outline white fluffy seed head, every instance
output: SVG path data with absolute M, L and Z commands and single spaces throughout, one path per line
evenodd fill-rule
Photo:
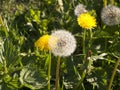
M 69 32 L 65 30 L 56 30 L 58 31 L 54 31 L 51 35 L 50 39 L 49 40 L 49 45 L 52 53 L 56 56 L 64 57 L 65 56 L 69 56 L 75 51 L 76 47 L 76 41 L 73 35 Z
M 116 25 L 120 24 L 120 9 L 118 7 L 111 5 L 109 5 L 105 7 L 102 9 L 101 16 L 101 18 L 104 23 L 109 26 Z
M 86 7 L 86 6 L 82 4 L 78 4 L 75 8 L 74 13 L 77 17 L 78 16 L 83 13 L 86 13 L 87 12 Z

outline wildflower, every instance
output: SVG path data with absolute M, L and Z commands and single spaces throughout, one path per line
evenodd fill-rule
M 75 50 L 76 46 L 76 41 L 74 37 L 70 32 L 63 30 L 58 30 L 52 33 L 50 38 L 49 41 L 49 45 L 52 53 L 56 56 L 68 56 L 72 54 Z
M 87 7 L 82 4 L 78 4 L 75 8 L 74 13 L 77 17 L 78 16 L 83 13 L 86 13 L 87 12 L 86 8 Z
M 96 25 L 96 21 L 95 17 L 94 17 L 87 13 L 84 13 L 80 15 L 77 19 L 78 23 L 82 28 L 91 29 L 92 29 L 98 25 Z
M 101 16 L 101 18 L 104 23 L 109 26 L 116 25 L 120 24 L 120 9 L 118 7 L 111 5 L 109 5 L 105 7 L 102 9 Z
M 41 50 L 50 50 L 49 45 L 48 47 L 48 43 L 50 36 L 48 35 L 44 35 L 38 39 L 35 43 L 35 47 L 39 48 Z

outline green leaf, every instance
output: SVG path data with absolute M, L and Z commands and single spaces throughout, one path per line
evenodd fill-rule
M 87 81 L 93 85 L 93 90 L 96 86 L 99 90 L 106 90 L 107 80 L 107 73 L 103 68 L 99 67 L 98 68 L 94 68 L 91 73 L 91 75 L 90 73 L 87 77 Z
M 102 53 L 99 55 L 90 56 L 92 57 L 90 58 L 94 61 L 95 61 L 99 59 L 102 60 L 107 59 L 104 57 L 108 54 L 106 53 Z
M 14 66 L 19 64 L 19 62 L 21 59 L 21 57 L 19 55 L 19 49 L 14 45 L 13 44 L 11 39 L 6 39 L 4 42 L 4 47 L 3 45 L 4 48 L 2 53 L 4 58 L 6 61 L 6 66 L 10 68 L 9 69 L 14 67 Z
M 2 64 L 2 57 L 3 57 L 2 53 L 3 45 L 3 41 L 1 37 L 0 38 L 0 64 Z
M 46 80 L 43 76 L 42 73 L 45 72 L 41 70 L 40 73 L 39 73 L 37 68 L 33 66 L 29 65 L 25 67 L 24 67 L 20 73 L 20 81 L 22 85 L 32 89 L 39 89 L 43 88 L 47 85 L 47 81 Z
M 17 77 L 15 73 L 13 76 L 14 77 L 12 77 L 8 75 L 6 75 L 0 85 L 0 90 L 17 90 L 20 86 L 20 84 L 18 76 Z

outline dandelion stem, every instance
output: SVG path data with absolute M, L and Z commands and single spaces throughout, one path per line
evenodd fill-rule
M 111 90 L 112 83 L 114 79 L 116 72 L 118 66 L 120 61 L 120 56 L 115 64 L 115 66 L 110 80 L 109 85 L 107 90 Z
M 114 0 L 110 0 L 111 4 L 113 5 L 114 4 Z
M 83 34 L 83 52 L 84 56 L 83 63 L 84 65 L 86 61 L 86 46 L 85 48 L 86 44 L 85 46 L 86 40 L 86 29 L 84 29 Z M 77 86 L 76 89 L 77 90 L 78 90 L 79 87 L 79 90 L 81 90 L 83 84 L 82 83 L 85 77 L 86 73 L 86 69 L 85 69 L 82 74 L 80 81 Z
M 86 39 L 85 41 L 86 37 L 85 39 L 86 35 L 86 30 L 84 30 L 83 35 L 83 48 L 84 60 L 86 57 L 86 52 L 85 47 L 85 43 Z
M 91 48 L 92 42 L 92 35 L 93 37 L 92 29 L 90 29 L 90 34 L 89 45 L 89 50 Z
M 93 34 L 92 33 L 92 29 L 90 29 L 90 39 L 92 39 Z
M 49 52 L 49 59 L 48 72 L 48 90 L 50 90 L 50 79 L 51 67 L 51 52 Z
M 86 34 L 86 30 L 84 30 L 83 37 L 83 54 L 85 54 L 85 59 L 84 57 L 85 62 L 84 60 L 84 66 L 86 66 L 82 74 L 80 82 L 79 82 L 76 90 L 79 90 L 77 89 L 82 90 L 85 88 L 82 88 L 82 84 L 86 75 L 87 74 L 89 70 L 89 66 L 91 65 L 91 60 L 86 60 L 86 51 L 85 44 L 86 38 L 85 40 Z M 90 29 L 90 37 L 89 44 L 89 48 L 91 48 L 92 42 L 93 33 L 92 35 L 92 29 Z
M 107 0 L 103 0 L 104 6 L 104 7 L 107 6 Z
M 59 90 L 59 75 L 60 63 L 60 57 L 58 55 L 58 58 L 56 70 L 56 80 L 55 87 L 56 85 L 56 90 Z

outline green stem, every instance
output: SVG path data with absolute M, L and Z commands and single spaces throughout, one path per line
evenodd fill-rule
M 103 0 L 103 4 L 105 5 L 102 6 L 106 7 L 107 5 L 107 0 Z
M 59 90 L 59 75 L 60 63 L 60 57 L 58 57 L 57 65 L 56 70 L 56 80 L 55 87 L 56 85 L 56 90 Z
M 20 59 L 20 66 L 23 67 L 22 61 Z
M 90 29 L 90 30 L 90 39 L 91 41 L 93 36 L 92 29 Z
M 85 56 L 84 60 L 85 60 L 83 64 L 85 65 L 83 66 L 86 66 L 82 74 L 80 82 L 79 82 L 76 90 L 79 90 L 77 89 L 82 90 L 85 88 L 82 88 L 82 84 L 85 78 L 85 77 L 89 70 L 89 66 L 91 65 L 91 60 L 86 60 L 86 49 L 85 45 L 86 37 L 85 39 L 86 35 L 86 30 L 84 30 L 83 37 L 83 53 Z M 93 36 L 92 29 L 90 29 L 90 33 L 89 46 L 88 44 L 89 50 L 91 48 L 92 44 L 92 38 Z
M 114 0 L 110 0 L 111 4 L 114 5 Z
M 50 76 L 51 72 L 51 52 L 49 52 L 49 59 L 48 72 L 48 90 L 50 90 L 50 80 L 51 74 Z
M 91 48 L 92 44 L 92 38 L 93 36 L 92 29 L 90 29 L 90 34 L 89 45 L 89 50 Z
M 120 61 L 120 56 L 115 64 L 115 66 L 110 80 L 109 85 L 107 90 L 111 90 L 112 83 L 114 79 L 116 72 L 118 66 Z
M 74 90 L 85 90 L 82 83 L 83 83 L 84 80 L 87 73 L 88 73 L 90 65 L 91 65 L 91 60 L 87 60 L 84 65 L 85 67 L 86 65 L 86 67 L 83 72 L 79 83 L 78 84 L 76 89 Z
M 78 71 L 74 64 L 73 59 L 73 55 L 71 58 L 74 70 L 75 75 L 79 77 L 78 78 L 82 79 L 84 76 L 83 74 L 82 77 L 80 76 Z M 78 90 L 79 86 L 79 85 L 81 85 L 80 89 L 82 86 L 82 90 L 85 90 L 84 84 L 80 81 L 79 83 L 81 84 L 78 84 L 78 87 L 74 90 Z
M 78 83 L 77 90 L 79 89 L 80 90 L 81 90 L 83 81 L 86 75 L 86 69 L 84 70 L 79 83 Z
M 83 32 L 83 53 L 84 57 L 83 64 L 85 64 L 86 60 L 86 43 L 85 45 L 86 41 L 86 29 L 84 29 Z M 80 81 L 78 84 L 76 88 L 76 90 L 79 90 L 77 89 L 81 90 L 83 81 L 85 77 L 86 73 L 86 69 L 85 69 L 82 74 Z
M 83 37 L 83 48 L 84 60 L 86 59 L 86 48 L 85 50 L 86 47 L 85 42 L 86 42 L 85 38 L 86 40 L 85 36 L 86 38 L 86 30 L 84 28 Z M 83 62 L 84 62 L 84 61 L 83 60 Z

